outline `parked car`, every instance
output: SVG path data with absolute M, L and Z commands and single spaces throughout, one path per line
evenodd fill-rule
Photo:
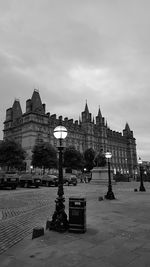
M 49 187 L 50 186 L 58 186 L 58 177 L 56 175 L 50 174 L 45 174 L 47 175 L 43 175 L 42 178 L 42 185 L 45 185 Z
M 63 183 L 69 186 L 69 185 L 73 185 L 76 186 L 77 184 L 77 176 L 73 174 L 67 174 L 65 175 L 64 175 L 63 179 Z
M 12 171 L 8 171 L 8 172 L 1 171 L 0 174 L 0 188 L 5 188 L 10 187 L 12 189 L 16 189 L 17 186 L 19 182 L 19 176 L 16 172 Z
M 29 187 L 33 186 L 37 188 L 41 185 L 41 176 L 35 174 L 27 173 L 23 173 L 25 174 L 21 174 L 19 178 L 19 183 L 21 187 Z

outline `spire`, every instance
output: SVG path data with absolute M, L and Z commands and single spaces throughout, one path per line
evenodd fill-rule
M 133 138 L 133 131 L 131 131 L 128 123 L 126 121 L 125 129 L 123 131 L 123 135 L 127 137 Z
M 100 108 L 100 107 L 99 105 L 98 114 L 96 117 L 96 124 L 99 125 L 103 123 L 103 120 Z
M 15 99 L 15 100 L 12 107 L 13 121 L 22 116 L 22 111 L 21 107 L 20 102 L 18 99 Z
M 82 113 L 82 122 L 91 122 L 91 113 L 89 111 L 87 103 L 87 101 L 86 99 L 85 109 Z
M 85 113 L 89 113 L 88 104 L 87 106 L 87 101 L 86 99 L 85 109 Z
M 35 88 L 31 99 L 31 103 L 32 111 L 37 113 L 44 114 L 45 114 L 45 104 L 42 104 L 41 98 L 39 92 L 40 91 L 36 89 Z
M 130 128 L 128 123 L 126 121 L 125 129 L 127 132 L 131 132 Z
M 100 111 L 100 107 L 99 105 L 98 113 L 98 117 L 102 117 L 101 110 Z

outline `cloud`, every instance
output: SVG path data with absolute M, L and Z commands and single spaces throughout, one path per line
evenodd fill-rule
M 141 1 L 141 0 L 114 1 L 106 0 L 82 0 L 62 0 L 40 0 L 36 1 L 24 0 L 0 1 L 0 76 L 2 101 L 0 106 L 1 118 L 0 127 L 3 128 L 2 122 L 5 117 L 6 108 L 10 107 L 13 103 L 15 97 L 20 98 L 21 104 L 24 112 L 26 99 L 30 98 L 34 88 L 39 88 L 42 100 L 46 105 L 47 111 L 72 118 L 78 119 L 79 114 L 83 111 L 86 99 L 87 99 L 90 111 L 95 117 L 97 114 L 99 105 L 100 105 L 103 116 L 107 118 L 108 123 L 112 129 L 122 131 L 127 120 L 137 139 L 138 149 L 145 158 L 150 158 L 150 154 L 148 150 L 150 143 L 148 136 L 150 129 L 148 120 L 150 96 L 149 92 L 150 78 L 149 74 L 150 64 L 150 44 L 149 29 L 150 25 L 149 10 L 150 4 L 148 0 Z

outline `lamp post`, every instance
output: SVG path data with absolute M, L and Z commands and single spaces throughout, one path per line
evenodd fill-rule
M 139 191 L 143 191 L 142 192 L 146 191 L 146 190 L 143 183 L 143 174 L 142 161 L 140 157 L 138 161 L 138 162 L 140 170 L 140 186 Z
M 127 170 L 127 177 L 129 183 L 129 170 Z
M 110 164 L 110 159 L 112 156 L 111 152 L 107 152 L 106 151 L 105 156 L 108 162 L 108 191 L 106 195 L 105 194 L 105 198 L 111 200 L 115 199 L 114 192 L 113 194 L 111 180 Z
M 52 217 L 52 221 L 51 221 L 49 226 L 49 230 L 54 230 L 60 232 L 66 231 L 68 228 L 68 223 L 67 216 L 65 212 L 65 207 L 64 202 L 65 202 L 63 186 L 63 174 L 62 161 L 63 151 L 62 140 L 66 138 L 67 134 L 67 130 L 64 126 L 60 125 L 61 126 L 57 126 L 54 130 L 54 134 L 55 138 L 59 140 L 59 144 L 58 148 L 59 154 L 59 175 L 58 186 L 58 190 L 57 194 L 58 196 L 55 201 L 56 204 L 54 213 Z
M 32 175 L 33 168 L 32 164 L 30 167 L 31 173 Z

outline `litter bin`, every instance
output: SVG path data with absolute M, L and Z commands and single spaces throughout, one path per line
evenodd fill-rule
M 84 233 L 86 232 L 86 199 L 84 198 L 71 197 L 70 199 L 69 197 L 69 232 Z

